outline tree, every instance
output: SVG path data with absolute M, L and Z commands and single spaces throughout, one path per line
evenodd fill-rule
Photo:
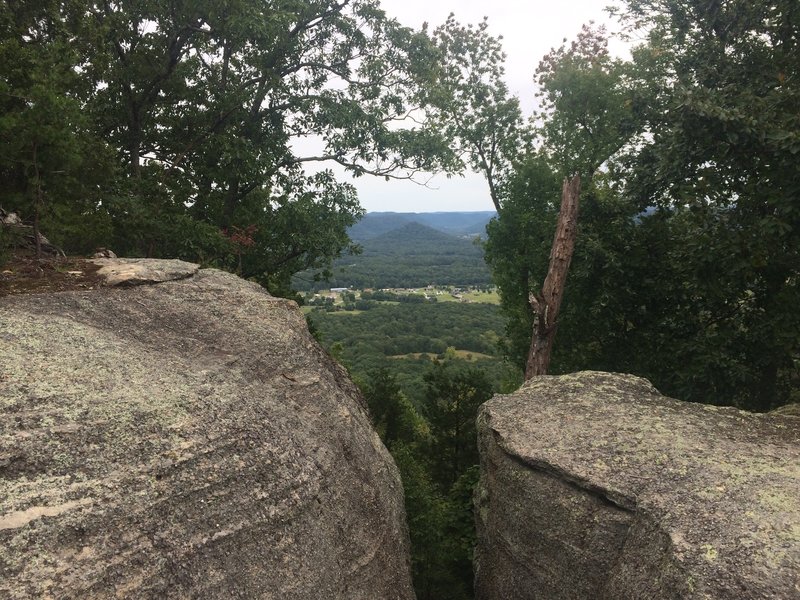
M 475 478 L 474 469 L 464 475 L 452 492 L 442 489 L 433 476 L 436 466 L 444 459 L 431 451 L 430 429 L 427 423 L 416 411 L 401 390 L 396 377 L 385 367 L 371 373 L 362 388 L 364 392 L 377 430 L 398 465 L 403 483 L 407 518 L 412 546 L 412 571 L 417 597 L 421 599 L 445 599 L 460 600 L 470 597 L 472 575 L 471 570 L 471 540 L 475 537 L 472 522 L 466 522 L 469 512 L 465 509 Z
M 601 167 L 629 142 L 639 130 L 641 122 L 637 115 L 640 105 L 645 103 L 628 80 L 626 63 L 609 55 L 606 29 L 589 24 L 583 26 L 575 40 L 552 50 L 540 61 L 534 76 L 539 88 L 540 111 L 536 114 L 537 122 L 536 133 L 542 152 L 551 168 L 563 177 L 580 176 L 586 186 Z
M 567 272 L 578 232 L 577 219 L 581 180 L 588 190 L 594 173 L 626 144 L 636 128 L 621 61 L 610 59 L 604 29 L 584 27 L 576 41 L 551 52 L 540 63 L 535 77 L 541 87 L 542 113 L 533 132 L 523 124 L 517 100 L 510 96 L 502 79 L 504 58 L 499 41 L 488 34 L 486 21 L 478 28 L 460 26 L 451 15 L 446 24 L 434 31 L 433 39 L 445 59 L 432 93 L 433 117 L 456 142 L 459 154 L 467 159 L 465 164 L 484 175 L 499 216 L 489 228 L 489 259 L 495 263 L 518 263 L 513 267 L 515 291 L 504 295 L 524 299 L 525 307 L 511 310 L 529 322 L 526 377 L 547 373 L 558 324 L 557 317 L 565 290 Z M 562 204 L 550 253 L 552 260 L 546 270 L 532 270 L 537 261 L 520 264 L 523 244 L 493 243 L 492 236 L 515 233 L 514 217 L 525 200 L 511 198 L 515 171 L 530 163 L 524 154 L 541 156 L 539 162 L 555 174 L 568 179 L 562 187 Z M 532 133 L 538 136 L 539 150 L 533 151 L 531 145 Z M 514 255 L 503 259 L 497 254 L 505 249 Z
M 503 294 L 506 309 L 515 319 L 514 328 L 524 327 L 527 334 L 513 334 L 516 339 L 527 338 L 525 359 L 520 361 L 525 366 L 526 378 L 547 373 L 559 324 L 558 316 L 566 288 L 567 274 L 578 234 L 578 207 L 582 180 L 588 199 L 592 197 L 592 179 L 600 166 L 607 162 L 627 141 L 634 128 L 621 63 L 609 57 L 604 30 L 585 26 L 574 43 L 553 50 L 542 60 L 536 74 L 542 106 L 536 130 L 540 148 L 529 158 L 516 164 L 516 171 L 505 187 L 508 193 L 498 219 L 488 229 L 487 257 Z M 521 248 L 530 247 L 545 256 L 544 239 L 551 240 L 549 264 Z M 555 215 L 556 180 L 563 178 L 561 207 L 552 223 L 550 215 Z M 540 212 L 531 220 L 519 218 L 535 208 Z M 548 229 L 543 229 L 539 223 L 548 223 Z M 536 225 L 524 225 L 529 220 Z
M 445 490 L 450 488 L 467 468 L 478 463 L 476 421 L 478 407 L 492 396 L 493 390 L 484 372 L 475 369 L 455 370 L 448 360 L 436 362 L 425 376 L 427 392 L 426 415 L 430 424 L 433 442 L 433 450 L 440 459 L 435 478 Z
M 689 294 L 686 303 L 675 307 L 692 326 L 674 328 L 674 335 L 689 335 L 678 345 L 688 360 L 706 368 L 670 385 L 696 398 L 707 392 L 721 401 L 725 396 L 743 407 L 764 410 L 786 402 L 797 370 L 800 324 L 797 316 L 800 214 L 796 200 L 800 187 L 796 158 L 800 148 L 800 64 L 797 41 L 800 30 L 800 10 L 794 1 L 772 0 L 697 3 L 679 0 L 662 2 L 630 0 L 626 14 L 629 25 L 648 27 L 647 41 L 634 52 L 635 84 L 651 92 L 652 110 L 647 111 L 647 136 L 639 139 L 638 149 L 625 157 L 625 191 L 633 198 L 656 204 L 687 230 L 683 246 L 673 248 L 671 260 L 682 265 Z
M 275 291 L 287 292 L 290 273 L 300 269 L 325 266 L 340 253 L 353 250 L 345 231 L 362 215 L 352 186 L 336 181 L 330 172 L 306 174 L 304 164 L 336 163 L 354 174 L 404 178 L 452 165 L 453 156 L 439 132 L 408 119 L 426 100 L 422 89 L 431 76 L 435 54 L 426 35 L 399 26 L 381 11 L 376 0 L 323 0 L 301 3 L 290 0 L 245 0 L 241 2 L 158 0 L 151 2 L 77 0 L 36 3 L 34 9 L 5 3 L 5 40 L 34 38 L 58 64 L 58 72 L 72 74 L 73 82 L 53 81 L 53 95 L 67 95 L 85 119 L 95 141 L 107 142 L 116 152 L 120 170 L 103 195 L 102 210 L 114 225 L 113 243 L 120 253 L 184 257 L 236 268 L 241 260 L 242 276 L 254 277 Z M 243 254 L 221 231 L 253 230 L 253 249 Z M 315 138 L 318 147 L 301 153 L 298 140 Z
M 76 97 L 81 84 L 73 66 L 80 61 L 77 51 L 69 44 L 65 16 L 47 2 L 18 3 L 9 1 L 0 7 L 0 136 L 3 150 L 0 156 L 0 171 L 4 179 L 3 202 L 9 210 L 15 210 L 33 222 L 37 256 L 41 255 L 41 227 L 43 220 L 52 241 L 59 244 L 81 238 L 80 249 L 87 250 L 102 244 L 109 224 L 97 218 L 96 203 L 102 195 L 104 179 L 112 173 L 110 154 L 104 142 L 92 136 L 89 124 Z
M 428 115 L 434 125 L 446 132 L 446 138 L 452 141 L 462 169 L 468 167 L 485 177 L 495 209 L 500 213 L 505 195 L 503 187 L 512 167 L 524 148 L 527 135 L 517 98 L 511 95 L 503 79 L 505 58 L 500 40 L 489 35 L 487 19 L 476 26 L 460 25 L 451 14 L 445 23 L 433 31 L 432 40 L 441 57 L 435 80 L 429 88 L 428 101 Z
M 364 392 L 373 420 L 373 424 L 380 434 L 382 440 L 390 451 L 397 441 L 406 444 L 412 444 L 419 440 L 422 427 L 421 418 L 401 390 L 394 375 L 387 368 L 383 367 L 371 373 L 364 387 Z
M 564 293 L 568 273 L 576 241 L 581 179 L 578 174 L 569 179 L 564 180 L 562 191 L 562 201 L 557 222 L 555 235 L 551 249 L 549 266 L 540 294 L 529 290 L 528 301 L 535 315 L 533 331 L 525 371 L 526 380 L 538 375 L 544 375 L 548 373 L 558 322 L 558 318 Z
M 541 90 L 542 113 L 538 131 L 542 144 L 542 150 L 553 170 L 563 174 L 562 199 L 551 249 L 549 266 L 540 292 L 535 292 L 529 281 L 528 303 L 535 317 L 525 372 L 527 378 L 548 372 L 570 265 L 579 232 L 578 218 L 581 183 L 590 184 L 598 169 L 627 144 L 636 127 L 636 119 L 632 117 L 630 91 L 624 83 L 622 62 L 610 58 L 604 28 L 595 29 L 585 24 L 575 41 L 552 51 L 540 62 L 535 76 Z
M 546 109 L 540 125 L 542 155 L 521 164 L 509 185 L 505 206 L 520 224 L 493 222 L 487 252 L 509 313 L 528 328 L 533 320 L 524 299 L 532 281 L 544 276 L 545 264 L 516 248 L 542 248 L 551 235 L 535 222 L 553 223 L 555 208 L 542 197 L 529 207 L 531 190 L 546 195 L 565 165 L 594 176 L 583 185 L 581 223 L 553 356 L 554 371 L 594 368 L 633 372 L 650 378 L 663 392 L 687 399 L 764 410 L 789 401 L 797 381 L 800 326 L 796 313 L 798 249 L 797 170 L 793 166 L 798 147 L 797 7 L 788 2 L 628 2 L 629 24 L 647 29 L 647 40 L 633 51 L 632 62 L 591 59 L 596 43 L 572 57 L 573 45 L 551 53 L 542 83 Z M 520 361 L 524 352 L 518 345 L 514 353 Z
M 500 294 L 503 310 L 509 320 L 506 329 L 506 353 L 513 363 L 524 369 L 531 344 L 531 335 L 534 323 L 528 295 L 536 281 L 536 277 L 544 277 L 548 267 L 547 259 L 552 243 L 552 233 L 556 228 L 557 210 L 555 200 L 558 196 L 559 182 L 557 176 L 541 155 L 533 155 L 518 164 L 509 181 L 502 216 L 491 221 L 487 227 L 488 236 L 485 245 L 485 255 Z

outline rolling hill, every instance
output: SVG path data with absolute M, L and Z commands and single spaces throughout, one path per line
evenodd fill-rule
M 301 273 L 295 279 L 295 288 L 303 291 L 333 287 L 376 288 L 422 287 L 429 285 L 483 285 L 491 283 L 491 277 L 483 258 L 483 248 L 473 240 L 454 236 L 415 221 L 395 221 L 398 226 L 373 237 L 360 240 L 363 254 L 341 258 L 335 265 L 333 277 L 327 282 L 313 282 L 313 273 Z M 378 221 L 382 227 L 389 223 L 389 218 Z
M 422 213 L 370 212 L 348 231 L 352 239 L 359 242 L 374 238 L 400 228 L 409 223 L 415 222 L 444 233 L 459 237 L 464 236 L 474 237 L 484 235 L 486 223 L 497 214 L 491 210 L 480 212 L 446 212 Z

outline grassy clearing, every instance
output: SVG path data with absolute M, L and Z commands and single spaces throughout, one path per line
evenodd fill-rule
M 461 298 L 458 298 L 449 293 L 445 293 L 434 296 L 437 298 L 437 302 L 461 302 L 480 303 L 498 305 L 500 304 L 500 299 L 499 294 L 495 291 L 487 293 L 475 291 L 460 294 Z
M 319 309 L 318 307 L 304 305 L 301 307 L 302 313 L 306 315 L 313 312 L 315 313 L 328 312 L 323 309 Z M 365 311 L 359 310 L 353 310 L 349 311 L 341 310 L 331 311 L 329 314 L 338 315 L 354 315 L 361 314 Z
M 470 362 L 475 362 L 479 360 L 490 360 L 496 358 L 490 355 L 466 350 L 456 350 L 455 352 L 457 357 Z M 424 355 L 428 356 L 431 361 L 438 356 L 436 354 L 426 353 L 408 353 L 410 354 L 394 355 L 387 357 L 393 359 L 419 359 Z
M 486 293 L 477 291 L 464 294 L 464 298 L 471 302 L 498 305 L 500 304 L 500 299 L 499 294 L 495 291 Z

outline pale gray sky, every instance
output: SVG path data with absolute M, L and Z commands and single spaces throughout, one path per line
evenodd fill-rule
M 519 97 L 525 114 L 529 116 L 534 109 L 534 94 L 533 73 L 540 60 L 551 48 L 561 45 L 564 38 L 574 39 L 583 24 L 590 21 L 607 24 L 610 30 L 614 29 L 604 9 L 613 0 L 380 0 L 388 15 L 396 18 L 403 24 L 417 29 L 426 21 L 432 28 L 443 23 L 452 11 L 460 23 L 479 23 L 485 15 L 489 20 L 489 32 L 495 36 L 503 35 L 503 45 L 507 56 L 506 69 L 508 89 Z M 378 178 L 364 177 L 354 180 L 362 205 L 369 211 L 419 212 L 493 210 L 485 182 L 479 175 L 469 174 L 449 179 L 442 175 L 435 176 L 427 188 L 405 181 L 386 181 Z

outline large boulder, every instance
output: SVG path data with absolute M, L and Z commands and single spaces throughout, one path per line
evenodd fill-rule
M 309 335 L 303 316 L 294 303 L 269 296 L 262 288 L 225 273 L 182 265 L 122 261 L 110 270 L 116 279 L 128 273 L 138 284 L 155 272 L 156 285 L 0 298 L 0 598 L 132 598 L 413 599 L 402 490 L 396 467 L 372 428 L 358 390 Z
M 733 409 L 686 403 L 663 397 L 646 381 L 632 376 L 587 372 L 567 376 L 534 378 L 513 395 L 497 396 L 483 406 L 478 419 L 482 477 L 476 494 L 478 535 L 476 597 L 486 600 L 547 599 L 643 600 L 660 599 L 800 599 L 800 423 L 795 417 L 750 414 Z

